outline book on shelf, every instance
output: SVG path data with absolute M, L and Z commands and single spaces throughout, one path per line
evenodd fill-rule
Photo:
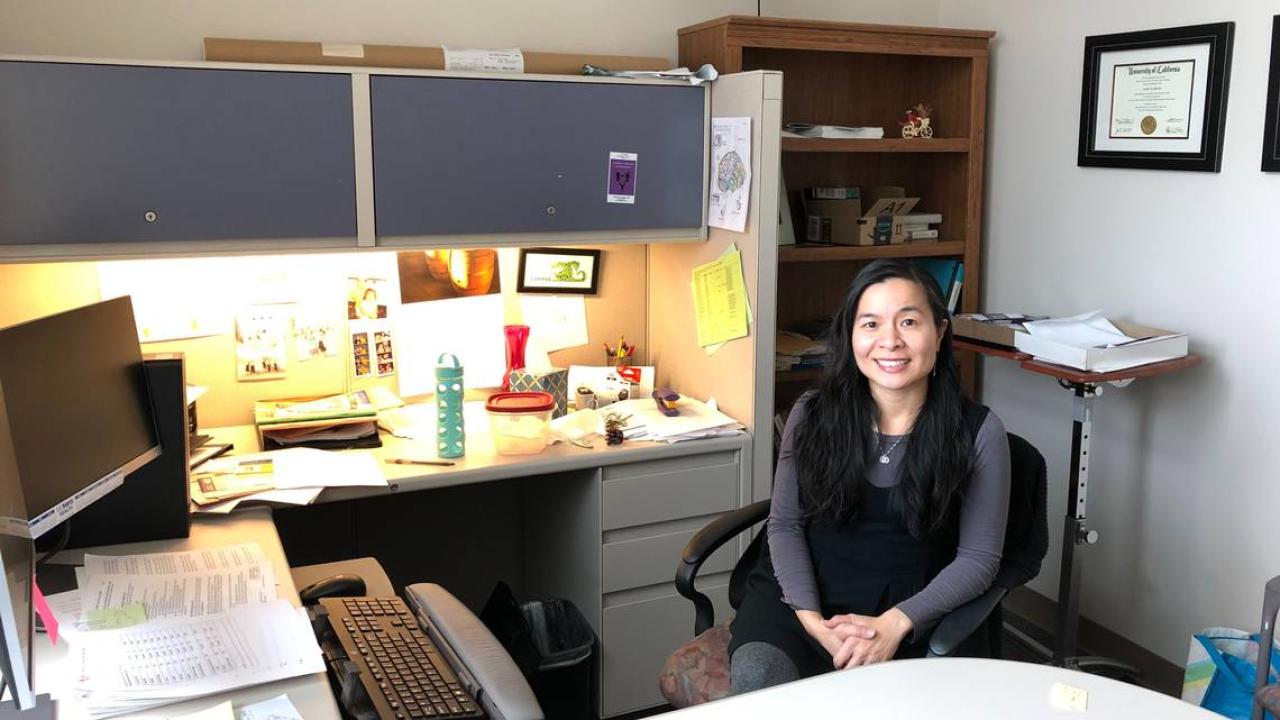
M 942 222 L 942 217 L 940 213 L 905 213 L 897 216 L 899 223 L 905 227 L 910 226 L 921 226 L 926 227 L 931 224 L 937 224 Z
M 959 296 L 962 288 L 964 273 L 963 262 L 957 259 L 943 258 L 917 258 L 911 262 L 928 272 L 933 276 L 938 285 L 943 302 L 947 305 L 949 312 L 954 313 L 958 305 Z
M 823 124 L 801 123 L 788 123 L 784 126 L 782 134 L 786 137 L 841 139 L 880 139 L 884 137 L 884 127 L 857 127 Z
M 939 234 L 937 229 L 911 229 L 903 228 L 903 238 L 908 242 L 924 240 L 938 240 Z
M 809 187 L 804 189 L 804 200 L 857 200 L 861 198 L 860 188 L 855 186 L 839 187 Z

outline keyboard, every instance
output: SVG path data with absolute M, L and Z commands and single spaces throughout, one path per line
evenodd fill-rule
M 453 670 L 399 597 L 344 597 L 340 598 L 323 598 L 319 601 L 326 611 L 329 625 L 350 661 L 357 667 L 360 679 L 380 719 L 393 720 L 472 718 L 484 717 L 475 700 L 462 686 Z

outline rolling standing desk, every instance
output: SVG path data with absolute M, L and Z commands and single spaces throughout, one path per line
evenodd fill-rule
M 1092 545 L 1098 541 L 1098 532 L 1087 527 L 1088 463 L 1092 432 L 1093 401 L 1101 392 L 1100 384 L 1110 382 L 1125 386 L 1134 379 L 1156 377 L 1200 364 L 1200 356 L 1192 354 L 1180 358 L 1109 372 L 1087 372 L 1034 359 L 1031 355 L 1013 350 L 955 338 L 954 348 L 1016 361 L 1023 370 L 1056 378 L 1061 387 L 1073 393 L 1072 463 L 1069 476 L 1067 512 L 1064 516 L 1063 536 L 1053 663 L 1066 668 L 1090 671 L 1108 669 L 1136 678 L 1141 674 L 1135 667 L 1106 658 L 1076 656 L 1082 558 L 1075 550 L 1076 545 Z

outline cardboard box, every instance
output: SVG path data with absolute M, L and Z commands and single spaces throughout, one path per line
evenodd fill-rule
M 1043 360 L 1091 372 L 1108 372 L 1182 357 L 1188 354 L 1189 342 L 1187 334 L 1113 320 L 1112 324 L 1124 334 L 1136 340 L 1127 343 L 1108 346 L 1080 347 L 1039 338 L 1029 333 L 1016 333 L 1015 338 L 1015 348 Z
M 806 241 L 810 243 L 818 243 L 842 245 L 857 245 L 858 223 L 862 214 L 860 200 L 854 198 L 839 200 L 809 200 L 805 203 L 807 215 Z
M 905 197 L 905 192 L 903 188 L 891 186 L 873 188 L 865 194 L 867 209 L 858 222 L 858 232 L 856 241 L 850 244 L 866 246 L 896 244 L 902 244 L 906 242 L 902 216 L 910 213 L 919 202 L 919 198 Z
M 204 38 L 204 60 L 261 63 L 308 64 L 426 69 L 445 70 L 445 55 L 442 47 L 427 47 L 308 42 L 215 38 Z M 612 70 L 667 70 L 674 67 L 664 58 L 590 54 L 554 53 L 522 51 L 524 72 L 533 73 L 581 75 L 582 64 L 596 65 Z
M 958 314 L 952 317 L 952 328 L 955 336 L 1010 348 L 1014 348 L 1016 335 L 1025 332 L 1022 321 L 1044 318 L 1035 316 L 1015 315 L 989 313 L 987 314 Z
M 563 416 L 567 410 L 567 404 L 568 370 L 564 368 L 553 368 L 543 371 L 512 370 L 509 375 L 509 382 L 510 390 L 514 392 L 532 392 L 536 391 L 547 392 L 553 396 L 556 405 L 551 416 L 555 418 Z

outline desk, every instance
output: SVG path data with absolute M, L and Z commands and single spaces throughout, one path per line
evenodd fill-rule
M 278 596 L 299 605 L 297 593 L 269 509 L 259 508 L 223 517 L 198 517 L 193 520 L 190 538 L 108 546 L 88 549 L 90 553 L 112 555 L 181 551 L 256 541 L 272 564 L 276 579 Z M 286 694 L 305 719 L 338 720 L 340 715 L 325 675 L 320 673 L 250 687 L 171 705 L 167 705 L 122 717 L 135 718 L 168 718 L 189 714 L 229 700 L 237 707 Z M 75 671 L 66 641 L 52 647 L 43 634 L 37 634 L 35 641 L 34 680 L 36 692 L 65 696 Z M 66 700 L 58 701 L 57 717 L 62 720 L 84 717 L 83 711 Z M 59 553 L 52 563 L 82 564 L 84 549 Z
M 847 716 L 886 719 L 946 718 L 950 720 L 976 720 L 1040 718 L 1087 718 L 1091 720 L 1128 720 L 1132 718 L 1159 718 L 1163 720 L 1221 720 L 1220 716 L 1165 695 L 1114 680 L 1067 669 L 1012 661 L 958 658 L 893 661 L 820 676 L 679 711 L 666 717 L 682 716 L 688 720 L 737 720 L 745 717 L 794 718 Z M 1056 682 L 1087 690 L 1087 712 L 1054 709 L 1050 703 L 1051 689 Z
M 1082 571 L 1082 557 L 1074 551 L 1077 545 L 1092 545 L 1098 541 L 1098 532 L 1087 527 L 1087 502 L 1089 455 L 1092 436 L 1093 401 L 1101 392 L 1101 383 L 1110 382 L 1123 387 L 1135 379 L 1155 377 L 1198 365 L 1202 358 L 1194 354 L 1171 360 L 1108 372 L 1088 372 L 1038 360 L 1027 354 L 956 337 L 954 348 L 1015 361 L 1025 370 L 1055 378 L 1062 387 L 1074 394 L 1072 444 L 1072 463 L 1069 474 L 1067 511 L 1064 520 L 1055 642 L 1052 661 L 1059 666 L 1086 669 L 1092 668 L 1116 670 L 1135 678 L 1141 675 L 1136 668 L 1104 658 L 1076 656 L 1079 596 Z
M 750 468 L 752 437 L 747 434 L 669 444 L 631 441 L 610 448 L 598 437 L 592 450 L 559 443 L 536 455 L 497 456 L 484 423 L 468 417 L 467 454 L 451 467 L 388 464 L 382 461 L 392 457 L 435 458 L 434 441 L 408 440 L 382 434 L 383 447 L 343 453 L 372 453 L 389 482 L 387 487 L 346 487 L 325 489 L 316 502 L 327 506 L 281 510 L 277 516 L 290 553 L 341 544 L 334 536 L 353 528 L 351 545 L 326 550 L 331 556 L 294 558 L 297 565 L 361 556 L 376 556 L 395 583 L 440 582 L 477 612 L 496 579 L 506 579 L 522 598 L 565 598 L 577 605 L 600 639 L 600 661 L 596 667 L 600 716 L 614 715 L 663 704 L 655 679 L 668 653 L 688 640 L 693 608 L 674 591 L 673 572 L 685 544 L 711 517 L 753 501 Z M 731 542 L 704 563 L 702 587 L 721 614 L 727 613 L 728 576 L 741 550 Z M 256 432 L 251 425 L 203 430 L 222 442 L 234 442 L 239 453 L 257 450 Z M 459 491 L 485 482 L 494 486 L 464 495 Z M 436 548 L 458 558 L 423 557 Z M 449 489 L 426 499 L 416 491 Z

